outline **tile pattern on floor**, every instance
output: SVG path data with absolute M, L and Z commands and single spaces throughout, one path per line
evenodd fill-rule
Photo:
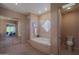
M 39 51 L 30 46 L 28 43 L 21 43 L 19 39 L 17 38 L 6 38 L 0 41 L 0 54 L 3 55 L 42 55 L 44 54 Z

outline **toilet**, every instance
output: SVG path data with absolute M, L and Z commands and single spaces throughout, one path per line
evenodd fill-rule
M 71 51 L 72 51 L 72 47 L 74 44 L 73 40 L 73 36 L 68 36 L 67 39 L 66 44 L 67 42 L 68 50 Z

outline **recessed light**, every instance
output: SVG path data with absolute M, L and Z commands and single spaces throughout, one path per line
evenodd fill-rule
M 49 9 L 45 8 L 45 12 L 46 11 Z
M 15 5 L 18 5 L 18 3 L 15 3 Z
M 67 8 L 68 10 L 72 8 L 70 7 Z
M 41 11 L 38 11 L 39 14 L 41 14 Z

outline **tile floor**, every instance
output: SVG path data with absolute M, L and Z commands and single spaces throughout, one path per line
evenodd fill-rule
M 32 47 L 27 43 L 21 43 L 19 39 L 14 37 L 15 38 L 2 38 L 4 39 L 0 41 L 0 54 L 3 55 L 43 55 L 43 53 L 37 50 Z

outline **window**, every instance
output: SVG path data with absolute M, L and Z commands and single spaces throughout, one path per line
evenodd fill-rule
M 6 35 L 9 36 L 15 36 L 16 32 L 16 28 L 14 24 L 7 24 L 6 29 Z
M 46 20 L 42 26 L 47 33 L 50 29 L 50 21 L 48 20 Z
M 37 26 L 36 22 L 32 22 L 32 31 L 34 35 L 37 35 Z

